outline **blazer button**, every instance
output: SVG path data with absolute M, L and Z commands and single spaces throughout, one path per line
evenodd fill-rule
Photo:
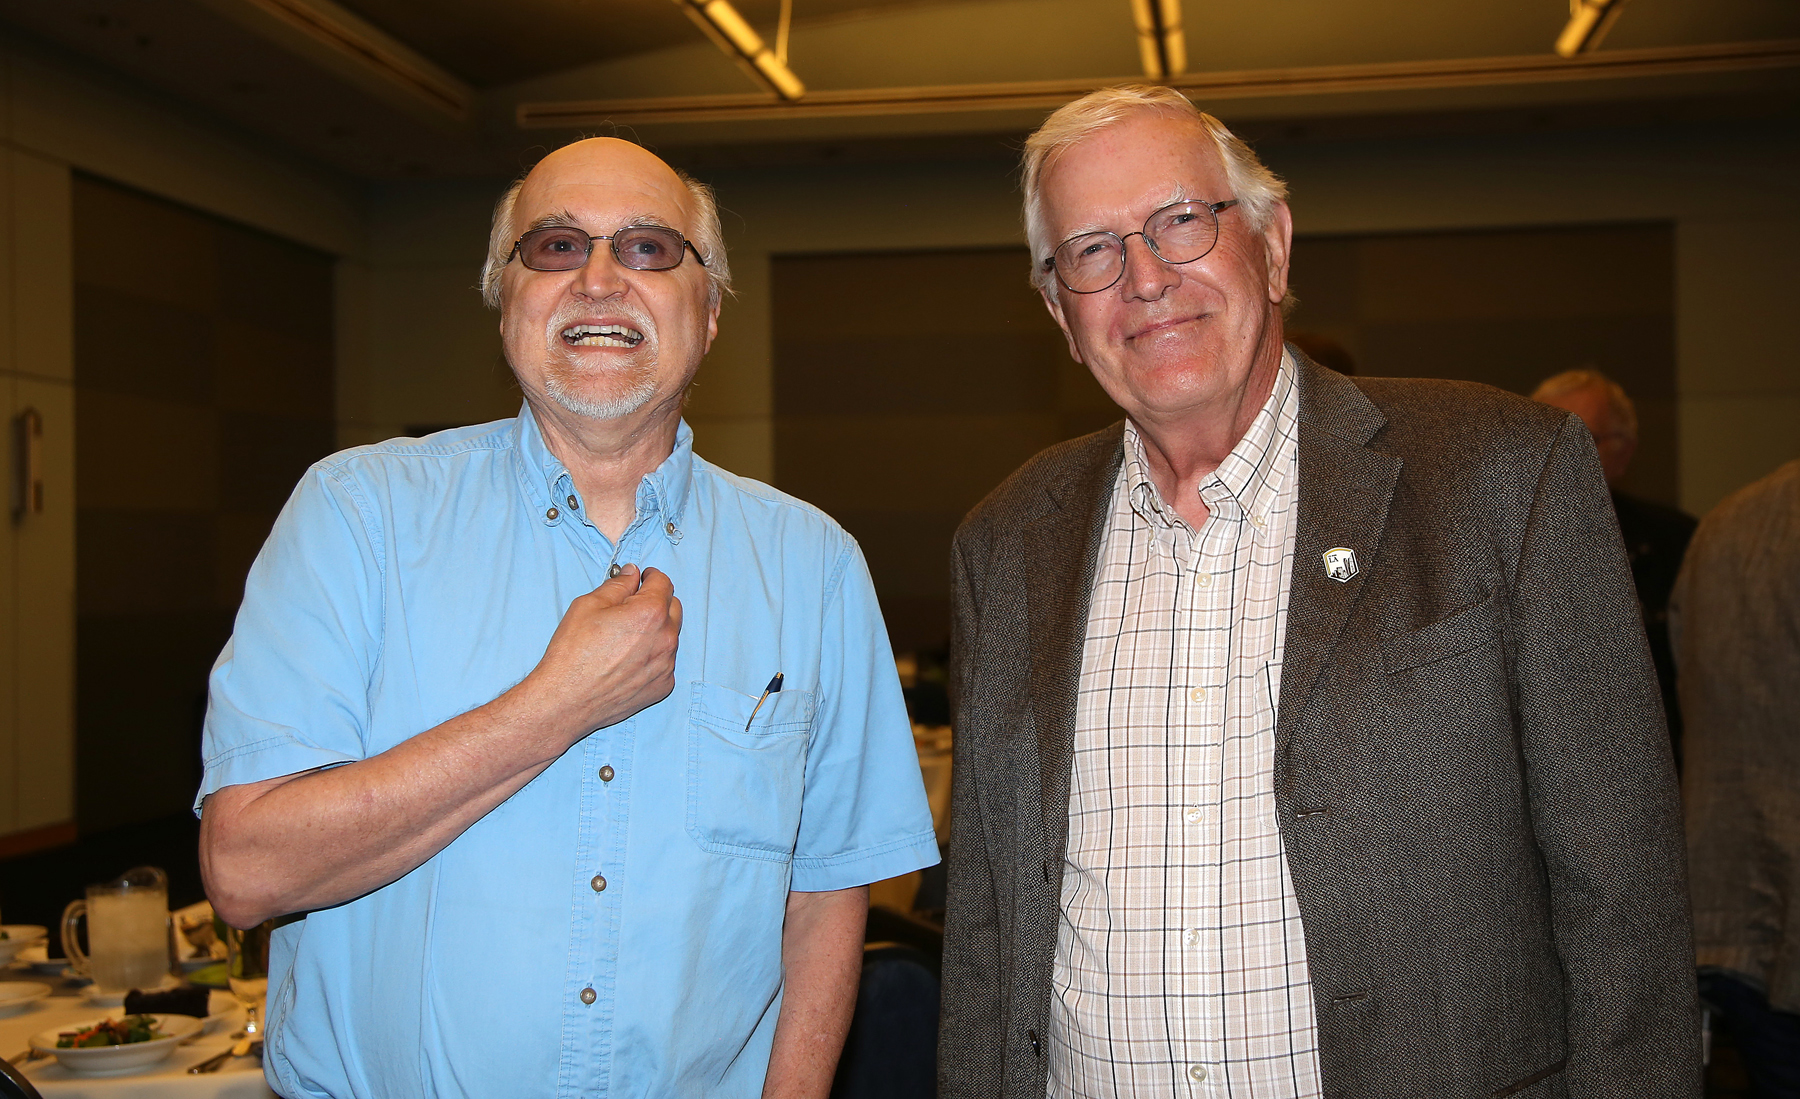
M 1045 883 L 1048 884 L 1052 881 L 1050 862 L 1046 859 L 1042 864 L 1042 872 Z
M 1027 1030 L 1027 1036 L 1033 1048 L 1034 1055 L 1041 1056 L 1041 1042 L 1039 1036 L 1035 1030 Z

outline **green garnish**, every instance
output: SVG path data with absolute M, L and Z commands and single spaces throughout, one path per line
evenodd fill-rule
M 104 1020 L 89 1028 L 59 1033 L 56 1048 L 62 1049 L 83 1048 L 102 1048 L 149 1041 L 169 1036 L 155 1028 L 156 1021 L 154 1015 L 131 1015 L 119 1020 Z

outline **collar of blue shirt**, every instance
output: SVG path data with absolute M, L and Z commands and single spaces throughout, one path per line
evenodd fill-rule
M 529 405 L 523 405 L 514 423 L 514 446 L 525 497 L 535 514 L 548 514 L 551 509 L 560 509 L 577 498 L 571 477 L 562 461 L 550 450 Z M 678 425 L 672 453 L 654 470 L 645 476 L 639 486 L 635 503 L 637 516 L 632 526 L 651 516 L 657 518 L 670 541 L 679 541 L 692 481 L 693 432 L 683 419 Z

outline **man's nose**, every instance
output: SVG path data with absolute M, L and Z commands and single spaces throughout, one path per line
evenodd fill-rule
M 1121 282 L 1127 297 L 1147 301 L 1156 301 L 1169 289 L 1180 281 L 1180 275 L 1173 265 L 1165 263 L 1151 248 L 1147 237 L 1140 231 L 1121 238 L 1124 269 L 1121 276 Z
M 623 292 L 626 286 L 626 269 L 613 253 L 609 241 L 594 240 L 585 264 L 579 269 L 575 289 L 583 296 L 594 299 L 604 299 Z

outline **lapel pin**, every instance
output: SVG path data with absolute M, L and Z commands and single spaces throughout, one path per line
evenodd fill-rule
M 1344 547 L 1335 547 L 1324 552 L 1322 556 L 1324 561 L 1326 573 L 1330 579 L 1346 584 L 1359 573 L 1359 567 L 1354 550 Z

